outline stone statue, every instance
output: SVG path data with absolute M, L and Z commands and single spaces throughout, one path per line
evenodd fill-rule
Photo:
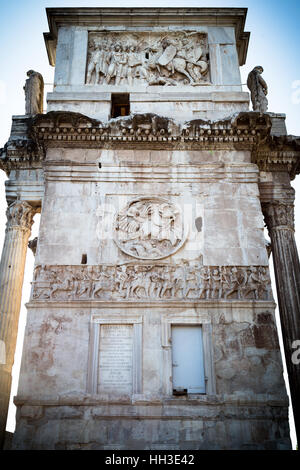
M 251 99 L 253 107 L 253 110 L 262 113 L 266 112 L 268 107 L 268 101 L 266 97 L 268 90 L 267 85 L 261 75 L 264 69 L 260 66 L 256 66 L 249 74 L 247 80 L 247 86 L 251 93 Z
M 36 237 L 34 238 L 28 242 L 28 246 L 32 251 L 34 256 L 36 255 L 36 251 L 37 247 L 38 237 Z
M 28 79 L 27 79 L 23 88 L 25 92 L 25 114 L 38 114 L 43 112 L 43 103 L 44 87 L 44 83 L 43 78 L 41 74 L 30 69 L 27 73 Z

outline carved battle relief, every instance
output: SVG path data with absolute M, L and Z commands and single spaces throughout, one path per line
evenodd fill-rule
M 150 300 L 254 300 L 272 300 L 271 286 L 268 268 L 263 266 L 238 267 L 232 266 L 204 266 L 199 262 L 190 262 L 183 260 L 180 265 L 170 264 L 132 264 L 88 266 L 48 266 L 39 265 L 35 267 L 32 292 L 32 300 L 110 300 L 115 301 Z
M 181 209 L 169 201 L 159 197 L 143 197 L 129 202 L 117 215 L 114 222 L 115 242 L 122 251 L 131 256 L 141 259 L 160 259 L 169 256 L 179 249 L 184 243 L 186 236 Z
M 168 86 L 181 85 L 200 85 L 209 83 L 209 65 L 207 35 L 202 33 L 184 31 L 176 33 L 148 33 L 144 32 L 138 33 L 115 33 L 102 32 L 89 34 L 86 80 L 86 84 L 111 85 L 164 85 Z

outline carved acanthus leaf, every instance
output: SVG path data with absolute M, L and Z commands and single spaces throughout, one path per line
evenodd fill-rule
M 294 230 L 294 206 L 293 204 L 278 200 L 272 200 L 274 201 L 262 203 L 262 208 L 266 225 L 269 230 L 281 228 L 287 229 Z
M 33 217 L 36 211 L 32 206 L 25 201 L 16 201 L 9 205 L 6 211 L 7 221 L 7 230 L 16 227 L 27 230 L 30 230 L 33 222 Z

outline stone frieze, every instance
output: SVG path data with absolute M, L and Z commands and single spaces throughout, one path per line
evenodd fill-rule
M 142 32 L 138 33 L 122 32 L 90 32 L 89 36 L 86 81 L 87 84 L 106 85 L 126 85 L 130 86 L 143 85 L 161 85 L 165 86 L 188 85 L 196 86 L 209 83 L 209 65 L 207 35 L 203 33 L 181 31 L 179 32 Z
M 199 262 L 183 261 L 180 265 L 160 263 L 156 264 L 92 265 L 87 266 L 77 265 L 70 266 L 54 265 L 39 265 L 35 267 L 32 291 L 32 300 L 66 301 L 71 300 L 109 300 L 113 301 L 174 300 L 244 300 L 273 300 L 268 268 L 264 266 L 251 266 L 247 267 L 235 266 L 204 266 Z

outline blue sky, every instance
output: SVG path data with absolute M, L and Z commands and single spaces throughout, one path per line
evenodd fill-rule
M 228 1 L 216 0 L 211 1 L 191 0 L 153 1 L 150 3 L 142 0 L 136 1 L 111 1 L 41 0 L 12 0 L 0 2 L 0 59 L 2 66 L 0 72 L 0 147 L 4 146 L 9 137 L 12 114 L 24 114 L 25 104 L 23 87 L 28 69 L 34 69 L 41 73 L 46 84 L 53 82 L 54 70 L 49 64 L 42 34 L 48 31 L 45 7 L 87 7 L 91 6 L 104 7 L 147 7 L 247 7 L 248 11 L 245 30 L 251 32 L 247 61 L 246 65 L 241 68 L 242 82 L 245 83 L 248 74 L 255 65 L 264 66 L 264 76 L 269 88 L 269 111 L 287 114 L 287 129 L 289 134 L 300 135 L 300 56 L 299 52 L 300 38 L 300 0 L 256 0 Z M 5 210 L 6 206 L 4 186 L 5 174 L 0 171 L 0 251 L 3 243 L 5 224 Z M 33 265 L 33 257 L 29 249 L 26 269 L 22 303 L 28 301 Z M 300 175 L 293 183 L 296 190 L 296 229 L 298 245 L 300 249 Z M 16 362 L 13 394 L 16 394 L 17 381 L 15 376 L 19 366 L 22 337 L 20 337 Z M 14 408 L 11 406 L 9 430 L 14 429 Z M 26 311 L 23 306 L 21 313 L 22 330 L 26 319 Z M 52 91 L 50 85 L 46 85 L 45 92 Z M 37 232 L 33 231 L 32 237 L 37 236 Z

